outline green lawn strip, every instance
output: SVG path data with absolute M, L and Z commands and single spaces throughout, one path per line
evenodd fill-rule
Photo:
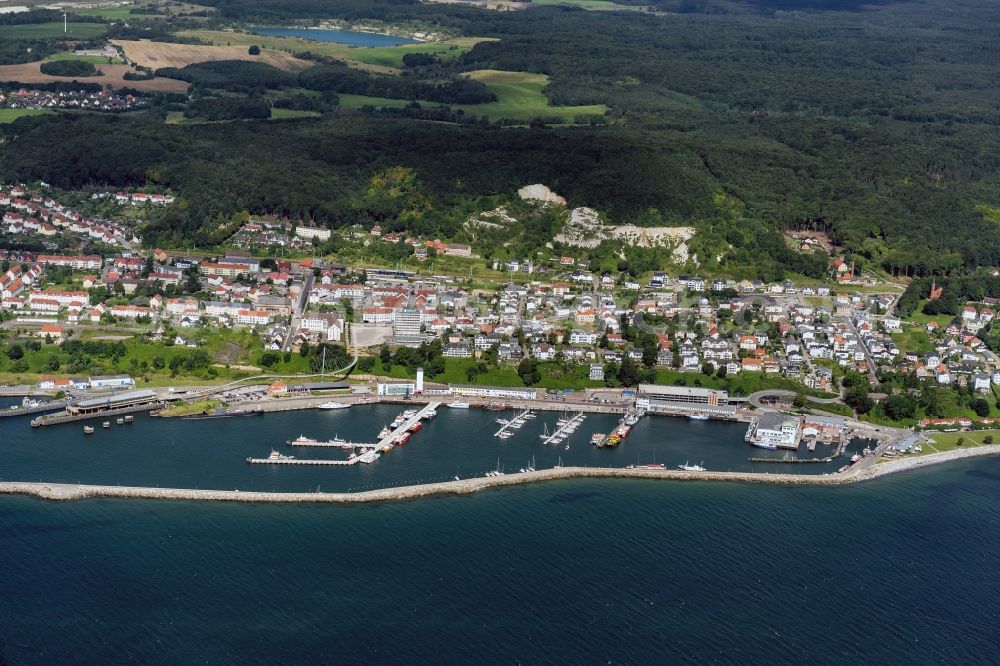
M 14 109 L 2 108 L 0 111 L 0 124 L 8 124 L 21 117 L 40 115 L 49 115 L 55 113 L 51 110 L 47 109 Z
M 63 22 L 44 23 L 19 25 L 6 25 L 0 26 L 0 41 L 4 41 L 53 38 L 54 39 L 92 39 L 104 34 L 106 30 L 106 25 L 99 23 L 79 23 L 69 22 L 65 34 Z

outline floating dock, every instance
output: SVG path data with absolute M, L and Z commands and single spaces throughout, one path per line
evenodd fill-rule
M 508 421 L 504 422 L 498 419 L 502 426 L 493 436 L 503 439 L 506 439 L 513 435 L 513 430 L 517 430 L 526 423 L 529 418 L 534 418 L 535 414 L 530 408 L 527 408 Z
M 580 411 L 559 425 L 549 437 L 543 439 L 543 444 L 557 444 L 563 441 L 582 424 L 586 417 L 584 412 Z
M 428 413 L 437 409 L 442 404 L 439 400 L 427 404 L 412 417 L 396 428 L 388 435 L 380 440 L 374 445 L 375 451 L 381 453 L 390 450 L 395 445 L 395 441 L 405 433 L 408 433 L 411 427 L 420 422 Z
M 327 448 L 354 449 L 357 448 L 367 448 L 372 449 L 376 448 L 376 444 L 370 443 L 361 443 L 335 439 L 327 441 L 313 441 L 291 440 L 287 442 L 287 446 L 300 447 Z

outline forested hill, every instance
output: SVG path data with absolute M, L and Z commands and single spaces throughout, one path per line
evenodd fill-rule
M 6 130 L 9 140 L 0 147 L 0 178 L 38 178 L 65 185 L 138 185 L 149 179 L 178 190 L 185 203 L 154 223 L 160 234 L 211 242 L 213 221 L 239 208 L 311 217 L 324 224 L 379 223 L 447 234 L 476 206 L 491 204 L 528 182 L 545 182 L 577 205 L 593 205 L 615 222 L 696 225 L 699 257 L 734 256 L 753 239 L 772 238 L 776 229 L 809 228 L 827 231 L 862 264 L 911 275 L 950 273 L 965 267 L 1000 264 L 1000 33 L 1000 4 L 987 0 L 919 0 L 862 4 L 851 0 L 653 0 L 659 12 L 586 12 L 574 8 L 543 7 L 521 12 L 497 12 L 404 0 L 208 0 L 226 21 L 286 21 L 321 18 L 366 19 L 408 26 L 437 26 L 453 34 L 496 38 L 429 70 L 443 83 L 472 70 L 528 71 L 551 76 L 545 95 L 556 105 L 606 104 L 610 109 L 607 128 L 488 128 L 398 118 L 427 109 L 395 109 L 395 114 L 340 111 L 311 122 L 172 127 L 154 113 L 126 121 L 25 118 Z M 425 205 L 408 211 L 365 198 L 372 176 L 391 165 L 412 169 Z M 357 81 L 340 69 L 330 92 L 364 94 L 386 78 Z M 779 262 L 781 251 L 766 241 L 738 259 L 741 264 Z M 429 95 L 409 70 L 400 74 L 399 95 Z

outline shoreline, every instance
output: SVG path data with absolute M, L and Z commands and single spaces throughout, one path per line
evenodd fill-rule
M 25 482 L 0 482 L 0 495 L 25 495 L 52 501 L 106 498 L 259 503 L 296 503 L 363 504 L 399 501 L 446 495 L 466 495 L 489 489 L 576 478 L 630 478 L 679 481 L 706 481 L 797 486 L 807 485 L 836 486 L 858 483 L 902 472 L 968 458 L 1000 455 L 1000 443 L 895 460 L 830 476 L 816 475 L 725 472 L 691 472 L 618 468 L 565 467 L 511 474 L 500 477 L 478 477 L 454 481 L 390 488 L 352 493 L 242 491 L 238 490 L 212 490 Z

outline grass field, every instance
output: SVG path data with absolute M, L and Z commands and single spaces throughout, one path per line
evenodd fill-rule
M 505 118 L 526 121 L 536 117 L 556 118 L 565 123 L 573 123 L 579 116 L 601 116 L 609 109 L 603 105 L 569 106 L 561 107 L 549 105 L 549 101 L 542 92 L 550 79 L 547 75 L 523 72 L 515 72 L 495 70 L 478 70 L 465 75 L 485 83 L 497 96 L 498 102 L 479 105 L 459 105 L 454 108 L 462 108 L 467 114 L 486 115 L 493 119 Z
M 90 39 L 103 35 L 106 31 L 106 26 L 99 23 L 79 23 L 69 22 L 68 27 L 68 32 L 64 33 L 63 28 L 63 23 L 59 22 L 19 25 L 8 25 L 0 26 L 0 40 L 4 41 L 51 38 L 56 39 Z
M 342 94 L 338 94 L 339 100 L 339 106 L 343 108 L 354 109 L 360 108 L 364 106 L 370 106 L 396 108 L 402 108 L 411 102 L 403 100 L 340 93 Z
M 546 75 L 521 72 L 509 72 L 494 70 L 480 70 L 467 75 L 483 82 L 498 96 L 498 102 L 476 105 L 453 105 L 452 109 L 461 109 L 467 114 L 477 116 L 487 115 L 491 120 L 506 119 L 528 121 L 536 117 L 555 118 L 561 123 L 572 124 L 580 117 L 603 115 L 608 109 L 603 105 L 571 106 L 564 107 L 550 106 L 542 90 L 549 81 Z M 394 108 L 401 108 L 409 104 L 407 100 L 340 94 L 340 106 L 347 108 L 359 108 L 366 105 Z M 420 102 L 425 106 L 436 106 L 434 102 Z
M 145 19 L 152 18 L 160 18 L 155 15 L 139 14 L 134 14 L 130 13 L 134 6 L 120 6 L 118 7 L 100 7 L 77 10 L 73 13 L 89 16 L 96 16 L 113 20 Z
M 382 47 L 363 47 L 329 42 L 299 39 L 300 38 L 266 36 L 247 33 L 232 33 L 220 31 L 198 30 L 190 30 L 177 33 L 186 36 L 192 36 L 217 45 L 248 45 L 256 44 L 264 48 L 296 52 L 308 51 L 315 54 L 339 58 L 385 69 L 397 69 L 403 66 L 402 57 L 408 53 L 434 54 L 443 59 L 450 59 L 458 57 L 480 42 L 493 40 L 485 38 L 468 37 L 436 42 L 431 42 Z
M 321 114 L 315 111 L 297 110 L 277 108 L 271 108 L 271 120 L 297 119 L 319 117 Z
M 25 116 L 43 115 L 52 114 L 53 111 L 46 109 L 12 109 L 2 108 L 0 111 L 0 124 L 7 124 L 12 122 L 18 118 Z
M 108 64 L 108 58 L 103 56 L 79 56 L 70 51 L 53 54 L 47 57 L 45 61 L 63 61 L 72 60 L 97 64 Z M 113 58 L 111 64 L 121 64 L 122 60 L 119 58 Z
M 922 326 L 916 326 L 904 325 L 903 330 L 892 334 L 892 338 L 903 352 L 910 351 L 914 351 L 922 353 L 934 350 L 934 345 L 926 331 Z
M 994 443 L 1000 443 L 1000 430 L 982 430 L 984 431 L 966 432 L 928 433 L 932 441 L 922 445 L 922 454 L 951 451 L 958 449 L 970 448 L 984 444 L 984 437 L 991 436 Z M 959 445 L 961 439 L 964 443 Z
M 936 322 L 940 328 L 944 328 L 955 318 L 954 315 L 947 314 L 929 315 L 923 314 L 922 310 L 927 301 L 921 301 L 914 312 L 907 321 L 920 326 L 925 326 L 932 321 Z

